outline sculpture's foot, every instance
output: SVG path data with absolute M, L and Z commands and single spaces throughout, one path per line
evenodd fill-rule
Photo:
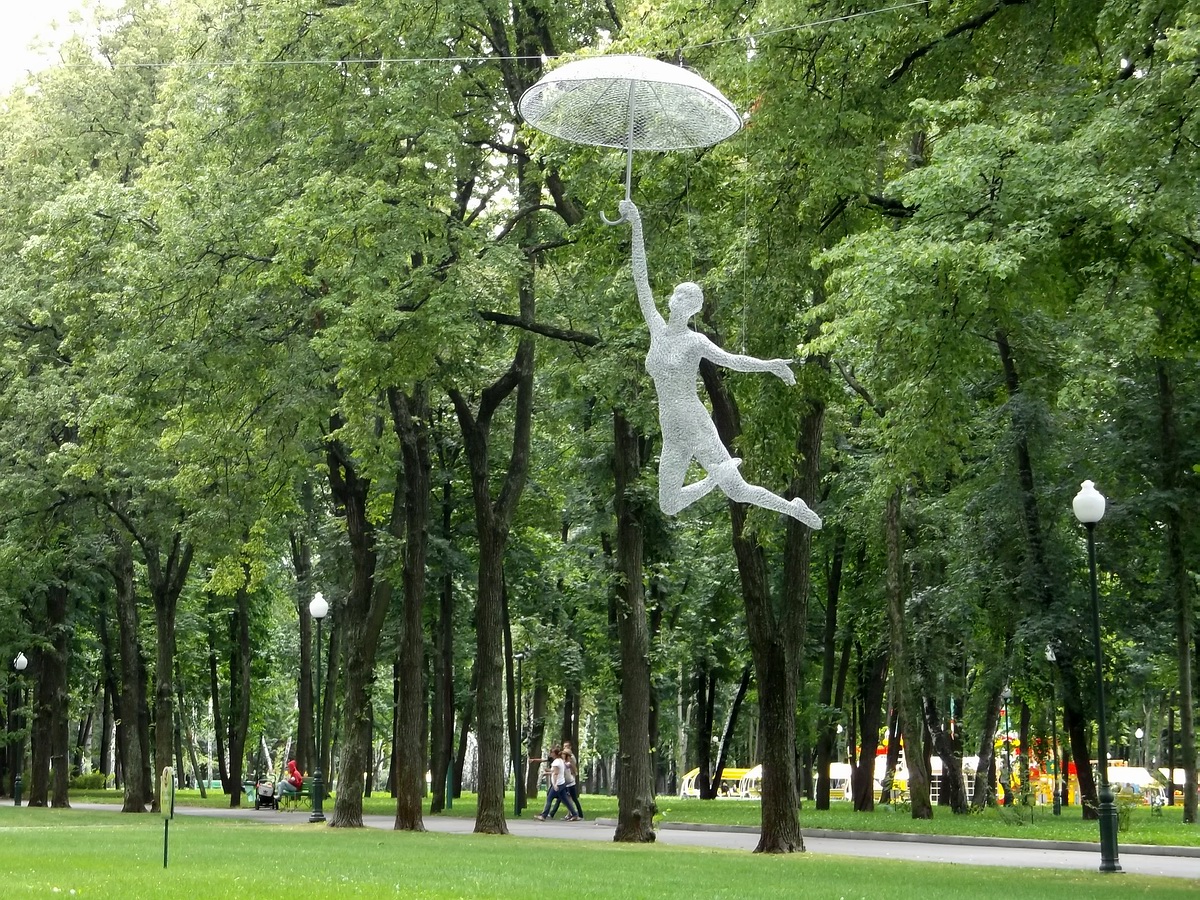
M 740 458 L 731 457 L 731 458 L 713 467 L 708 473 L 709 476 L 719 483 L 725 477 L 729 475 L 734 474 L 744 461 Z
M 806 503 L 800 498 L 793 498 L 789 503 L 789 507 L 788 514 L 803 524 L 814 530 L 820 530 L 822 527 L 822 521 L 820 517 L 808 507 Z

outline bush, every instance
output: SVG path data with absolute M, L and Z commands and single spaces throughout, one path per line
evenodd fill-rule
M 106 779 L 104 773 L 100 772 L 93 772 L 88 774 L 73 777 L 70 782 L 70 787 L 74 789 L 89 790 L 102 789 L 106 787 Z
M 1140 797 L 1132 794 L 1122 792 L 1117 794 L 1115 802 L 1117 811 L 1118 827 L 1118 832 L 1126 832 L 1131 829 L 1135 807 L 1140 806 Z

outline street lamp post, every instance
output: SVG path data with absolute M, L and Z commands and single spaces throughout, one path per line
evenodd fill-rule
M 1011 761 L 1011 748 L 1009 714 L 1009 705 L 1012 695 L 1011 688 L 1006 685 L 1002 692 L 1004 717 L 1004 736 L 1003 745 L 1005 753 L 1005 776 L 1004 785 L 1005 791 L 1004 806 L 1012 806 L 1012 790 L 1013 773 Z
M 316 658 L 316 702 L 315 709 L 316 757 L 311 789 L 312 811 L 309 821 L 313 823 L 326 822 L 322 807 L 323 793 L 322 754 L 323 749 L 322 734 L 321 678 L 322 662 L 322 621 L 329 611 L 329 604 L 319 591 L 311 601 L 309 607 L 310 616 L 315 619 L 317 624 Z
M 22 802 L 22 791 L 24 756 L 24 741 L 19 744 L 22 751 L 17 761 L 16 769 L 13 780 L 13 789 L 14 805 L 20 807 Z M 18 688 L 18 704 L 23 703 L 23 674 L 28 665 L 28 659 L 23 652 L 19 652 L 13 661 L 13 667 L 17 674 Z
M 1140 726 L 1135 731 L 1135 738 L 1138 742 L 1137 753 L 1137 758 L 1141 766 L 1145 767 L 1146 763 L 1146 758 L 1145 747 L 1143 740 L 1145 732 Z
M 525 768 L 522 764 L 524 758 L 523 751 L 524 740 L 522 710 L 523 684 L 523 666 L 524 652 L 519 652 L 513 655 L 517 663 L 517 688 L 515 718 L 516 722 L 517 744 L 514 753 L 514 812 L 516 816 L 520 816 L 525 805 L 524 786 L 524 780 Z
M 1061 815 L 1061 768 L 1058 752 L 1056 688 L 1056 681 L 1053 665 L 1056 661 L 1056 654 L 1052 644 L 1047 644 L 1045 654 L 1047 661 L 1052 664 L 1050 677 L 1051 701 L 1052 751 L 1053 779 L 1053 814 L 1057 816 Z
M 1103 678 L 1103 663 L 1096 569 L 1096 556 L 1094 532 L 1096 523 L 1103 517 L 1106 503 L 1104 497 L 1096 490 L 1092 481 L 1085 480 L 1073 501 L 1073 513 L 1087 531 L 1093 633 L 1098 712 L 1097 752 L 1099 779 L 1099 828 L 1100 832 L 1101 872 L 1122 872 L 1118 857 L 1117 815 L 1112 788 L 1108 780 L 1106 715 Z

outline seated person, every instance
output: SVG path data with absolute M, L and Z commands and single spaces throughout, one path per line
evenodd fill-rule
M 302 774 L 299 770 L 294 759 L 287 762 L 288 773 L 286 777 L 276 785 L 275 798 L 275 808 L 278 809 L 280 798 L 286 796 L 294 796 L 300 793 L 304 780 Z

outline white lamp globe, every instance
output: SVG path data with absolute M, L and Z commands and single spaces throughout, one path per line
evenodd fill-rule
M 17 672 L 21 672 L 25 671 L 28 665 L 28 660 L 23 652 L 19 652 L 13 662 L 14 667 Z
M 1073 510 L 1076 517 L 1082 524 L 1094 524 L 1100 521 L 1104 515 L 1106 503 L 1104 496 L 1095 489 L 1094 483 L 1090 480 L 1084 480 L 1081 485 L 1081 489 L 1073 500 Z
M 319 591 L 311 601 L 309 607 L 310 614 L 314 619 L 321 620 L 328 614 L 329 609 L 329 605 L 323 596 Z

